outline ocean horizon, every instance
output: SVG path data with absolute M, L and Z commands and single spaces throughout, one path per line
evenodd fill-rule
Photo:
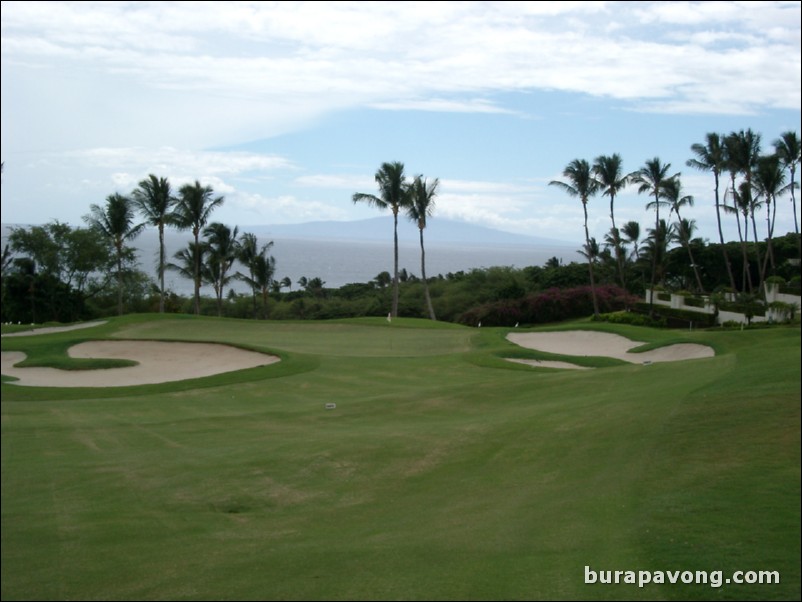
M 259 246 L 271 241 L 274 243 L 270 253 L 276 259 L 276 281 L 288 277 L 292 283 L 292 290 L 297 290 L 299 278 L 320 278 L 326 288 L 338 288 L 347 284 L 371 282 L 383 271 L 393 273 L 393 244 L 390 236 L 386 243 L 375 240 L 353 240 L 322 238 L 294 238 L 278 236 L 256 235 Z M 544 265 L 550 257 L 556 257 L 566 264 L 580 259 L 577 248 L 546 243 L 514 244 L 424 241 L 426 253 L 426 269 L 428 277 L 499 266 L 519 268 Z M 130 244 L 136 251 L 139 268 L 155 281 L 158 256 L 158 231 L 149 227 Z M 419 244 L 399 243 L 399 270 L 404 269 L 411 275 L 421 277 Z M 167 230 L 165 238 L 166 254 L 169 261 L 193 239 L 190 233 Z M 168 270 L 165 276 L 165 287 L 180 295 L 187 296 L 193 293 L 192 281 Z M 233 279 L 229 288 L 241 293 L 249 292 L 248 285 Z M 213 289 L 208 284 L 201 288 L 201 295 L 213 296 Z M 2 245 L 7 243 L 8 226 L 3 226 Z M 243 265 L 235 264 L 233 271 L 244 271 Z

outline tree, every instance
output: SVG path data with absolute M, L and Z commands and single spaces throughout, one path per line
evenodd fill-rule
M 203 233 L 205 237 L 209 252 L 208 262 L 213 276 L 213 284 L 216 292 L 218 316 L 222 316 L 222 302 L 225 286 L 229 283 L 231 278 L 227 273 L 239 255 L 238 226 L 232 231 L 227 225 L 215 222 L 204 228 Z
M 667 258 L 669 242 L 675 237 L 674 232 L 674 226 L 667 224 L 666 219 L 660 219 L 654 227 L 647 230 L 648 235 L 646 240 L 645 247 L 647 254 L 654 268 L 655 276 L 653 276 L 656 282 L 663 283 L 665 276 L 665 263 Z M 654 290 L 654 284 L 651 289 Z
M 579 197 L 583 207 L 584 217 L 585 248 L 590 278 L 594 315 L 599 315 L 599 307 L 595 288 L 594 265 L 591 241 L 587 224 L 588 220 L 587 205 L 589 198 L 597 192 L 598 185 L 591 175 L 591 167 L 585 159 L 575 159 L 566 166 L 563 172 L 563 176 L 568 179 L 568 182 L 552 181 L 549 184 L 560 188 L 572 197 Z
M 374 176 L 379 188 L 379 196 L 362 193 L 355 193 L 352 198 L 354 203 L 363 202 L 383 210 L 388 209 L 392 210 L 394 221 L 394 261 L 393 294 L 391 313 L 392 317 L 397 317 L 398 311 L 398 294 L 399 280 L 398 257 L 398 239 L 397 228 L 399 211 L 409 205 L 409 192 L 405 182 L 404 164 L 400 162 L 384 162 Z
M 630 175 L 631 181 L 639 186 L 638 194 L 646 193 L 653 195 L 655 200 L 647 205 L 647 208 L 651 207 L 655 209 L 655 227 L 653 231 L 656 236 L 660 231 L 660 223 L 659 210 L 662 203 L 661 196 L 661 190 L 664 183 L 668 178 L 667 174 L 672 164 L 663 165 L 659 158 L 655 157 L 647 162 L 637 171 Z M 652 256 L 652 264 L 650 306 L 650 315 L 653 311 L 653 300 L 657 274 L 657 265 L 658 253 L 654 252 Z M 659 243 L 659 239 L 654 242 Z
M 753 292 L 753 284 L 749 267 L 748 250 L 747 251 L 749 229 L 748 228 L 748 219 L 752 203 L 752 196 L 750 188 L 746 182 L 742 182 L 738 190 L 733 189 L 733 206 L 726 205 L 726 196 L 730 193 L 729 189 L 725 195 L 725 202 L 723 206 L 725 211 L 736 216 L 739 238 L 742 254 L 742 261 L 743 265 L 742 274 L 742 285 L 741 290 L 747 290 L 747 286 L 750 293 Z M 743 228 L 742 230 L 740 219 L 743 215 Z
M 697 265 L 694 259 L 690 244 L 691 238 L 691 232 L 685 229 L 692 224 L 688 220 L 684 220 L 681 215 L 681 208 L 686 206 L 691 208 L 694 204 L 694 198 L 690 195 L 682 196 L 681 185 L 679 175 L 667 180 L 663 184 L 661 195 L 670 203 L 671 208 L 670 213 L 676 213 L 678 220 L 675 226 L 676 233 L 675 237 L 688 252 L 690 263 L 693 270 L 699 293 L 704 293 L 704 288 L 702 284 Z
M 66 224 L 55 221 L 45 225 L 26 228 L 13 228 L 9 236 L 8 255 L 4 259 L 3 272 L 4 278 L 10 267 L 15 266 L 16 292 L 21 292 L 21 280 L 27 280 L 27 288 L 35 287 L 40 295 L 40 309 L 36 315 L 41 319 L 63 321 L 80 319 L 83 315 L 85 299 L 102 291 L 106 284 L 107 278 L 100 280 L 96 277 L 101 273 L 106 274 L 112 262 L 111 246 L 93 230 L 88 228 L 73 228 Z M 30 295 L 26 292 L 27 299 L 2 299 L 10 302 L 10 308 L 19 308 L 13 311 L 4 305 L 5 314 L 19 313 L 18 309 L 24 307 L 26 313 Z
M 132 197 L 138 209 L 144 216 L 147 224 L 158 228 L 159 238 L 158 267 L 159 289 L 159 312 L 164 314 L 165 306 L 165 288 L 164 275 L 166 260 L 165 254 L 164 231 L 165 226 L 173 222 L 172 210 L 177 200 L 172 194 L 170 183 L 166 178 L 158 178 L 151 173 L 146 179 L 140 181 L 138 187 L 132 192 Z
M 257 261 L 262 264 L 257 268 L 264 272 L 265 270 L 265 259 L 259 259 L 260 255 L 265 255 L 272 247 L 274 243 L 271 241 L 265 244 L 260 251 L 258 247 L 257 237 L 253 234 L 249 233 L 245 233 L 240 236 L 238 257 L 239 261 L 248 268 L 249 273 L 248 277 L 238 273 L 239 277 L 251 286 L 253 298 L 254 319 L 257 317 L 257 311 L 256 304 L 257 292 L 262 289 L 257 278 L 256 280 Z M 282 287 L 287 287 L 291 288 L 291 280 L 286 276 L 279 285 Z M 270 273 L 270 279 L 274 275 Z
M 802 257 L 802 239 L 800 235 L 795 198 L 795 189 L 797 186 L 795 179 L 796 165 L 800 162 L 802 149 L 799 136 L 794 131 L 787 131 L 782 134 L 780 138 L 774 141 L 775 152 L 784 168 L 788 169 L 790 173 L 790 184 L 791 198 L 794 216 L 795 232 L 797 239 L 799 257 Z
M 240 250 L 239 259 L 248 269 L 250 275 L 237 274 L 237 276 L 249 285 L 253 292 L 255 302 L 257 293 L 261 294 L 262 299 L 263 317 L 267 318 L 267 301 L 270 288 L 274 283 L 278 290 L 283 287 L 291 287 L 291 280 L 287 276 L 280 282 L 273 282 L 276 260 L 268 254 L 274 243 L 271 241 L 263 245 L 261 249 L 257 249 L 257 238 L 251 234 L 243 234 L 240 240 Z M 257 318 L 256 309 L 254 305 L 254 317 Z
M 754 213 L 757 207 L 757 201 L 751 193 L 752 185 L 752 175 L 756 168 L 760 154 L 760 135 L 755 133 L 750 129 L 730 133 L 725 139 L 726 162 L 732 178 L 733 190 L 735 192 L 735 178 L 738 174 L 742 175 L 750 191 L 749 195 L 752 200 L 750 207 L 750 213 L 752 218 L 755 243 L 754 247 L 758 266 L 759 277 L 758 288 L 762 287 L 763 275 L 762 263 L 758 241 Z
M 714 189 L 716 213 L 719 238 L 727 272 L 732 289 L 736 290 L 735 280 L 724 240 L 721 222 L 720 183 L 720 176 L 726 166 L 726 157 L 723 139 L 719 133 L 706 133 L 706 144 L 696 143 L 691 146 L 691 150 L 697 156 L 686 161 L 686 165 L 701 171 L 711 171 L 714 177 Z
M 202 274 L 202 271 L 196 266 L 204 266 L 208 248 L 205 242 L 200 241 L 197 243 L 193 242 L 189 242 L 186 247 L 176 252 L 173 257 L 179 262 L 170 262 L 166 264 L 166 269 L 177 272 L 180 276 L 196 282 L 196 274 Z M 199 278 L 197 282 L 201 282 Z M 198 283 L 198 290 L 200 285 Z
M 213 197 L 213 190 L 211 186 L 203 186 L 196 180 L 194 185 L 188 184 L 180 188 L 180 195 L 174 211 L 176 226 L 180 229 L 191 229 L 196 247 L 200 247 L 200 232 L 207 222 L 212 212 L 224 202 L 224 196 Z M 196 315 L 200 315 L 200 301 L 201 269 L 200 254 L 196 253 L 193 273 L 194 289 L 194 310 Z
M 614 248 L 619 277 L 622 287 L 626 288 L 623 259 L 622 244 L 619 230 L 615 224 L 614 207 L 615 196 L 626 187 L 629 181 L 629 175 L 623 174 L 623 165 L 621 156 L 617 153 L 610 156 L 600 156 L 596 158 L 593 167 L 594 178 L 603 196 L 610 196 L 610 216 L 612 224 L 610 235 Z
M 758 195 L 763 197 L 767 212 L 767 251 L 762 270 L 763 274 L 767 273 L 769 263 L 773 273 L 776 269 L 772 244 L 774 228 L 774 220 L 776 216 L 776 196 L 784 193 L 787 189 L 784 172 L 780 159 L 776 154 L 763 157 L 760 157 L 754 175 L 754 185 Z
M 123 314 L 123 267 L 125 262 L 134 258 L 132 249 L 126 247 L 126 243 L 137 237 L 144 227 L 144 223 L 134 224 L 135 215 L 133 202 L 127 197 L 118 193 L 107 196 L 105 208 L 95 204 L 90 205 L 90 214 L 84 216 L 84 220 L 113 246 L 116 256 L 116 267 L 118 290 L 118 316 Z
M 430 184 L 421 176 L 416 176 L 411 187 L 411 200 L 407 212 L 410 219 L 416 223 L 419 229 L 421 253 L 421 268 L 426 304 L 430 319 L 435 321 L 436 318 L 431 299 L 425 268 L 424 230 L 427 224 L 427 218 L 432 215 L 434 208 L 434 201 L 439 183 L 437 178 Z
M 639 242 L 641 234 L 640 226 L 637 221 L 628 221 L 622 226 L 621 231 L 626 240 L 625 242 L 633 245 L 634 262 L 638 267 L 642 285 L 645 279 L 640 262 L 641 258 L 640 253 Z

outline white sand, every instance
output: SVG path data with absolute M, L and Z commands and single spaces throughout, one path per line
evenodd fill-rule
M 643 345 L 643 342 L 633 341 L 618 335 L 606 333 L 586 331 L 567 331 L 562 332 L 510 333 L 506 338 L 514 343 L 523 347 L 556 354 L 587 357 L 592 356 L 610 357 L 634 363 L 677 361 L 713 357 L 715 353 L 711 347 L 697 344 L 677 344 L 641 353 L 629 353 L 630 349 Z
M 535 367 L 555 368 L 562 369 L 569 369 L 586 370 L 591 368 L 567 362 L 529 359 L 511 358 L 505 358 L 509 361 L 515 363 L 519 363 Z
M 16 368 L 15 364 L 26 358 L 23 352 L 2 352 L 2 374 L 19 378 L 12 384 L 32 386 L 73 387 L 107 387 L 149 384 L 190 379 L 270 364 L 279 361 L 278 357 L 218 344 L 140 341 L 96 341 L 81 343 L 70 348 L 69 355 L 76 358 L 101 358 L 128 359 L 138 362 L 137 366 L 96 370 L 69 371 L 52 368 Z

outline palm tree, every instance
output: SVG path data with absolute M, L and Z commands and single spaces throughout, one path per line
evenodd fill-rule
M 199 247 L 199 239 L 201 230 L 206 224 L 212 212 L 225 201 L 223 196 L 213 197 L 213 190 L 211 186 L 203 186 L 196 180 L 194 185 L 190 184 L 181 187 L 179 199 L 175 209 L 175 224 L 180 229 L 192 229 L 195 245 Z M 196 315 L 200 315 L 200 300 L 201 270 L 200 255 L 196 254 L 193 276 L 194 284 L 194 310 Z
M 646 282 L 641 265 L 641 259 L 639 243 L 641 232 L 639 223 L 636 221 L 628 221 L 622 226 L 621 231 L 626 240 L 626 243 L 632 244 L 633 246 L 634 263 L 638 266 L 642 283 Z
M 667 258 L 668 248 L 668 243 L 675 237 L 673 224 L 669 225 L 665 219 L 660 219 L 654 227 L 647 230 L 648 235 L 646 240 L 645 247 L 654 269 L 656 282 L 662 282 L 664 277 L 664 265 Z
M 262 314 L 263 318 L 267 318 L 269 291 L 273 282 L 275 271 L 276 262 L 274 257 L 270 256 L 269 252 L 273 245 L 272 241 L 263 245 L 259 251 L 251 258 L 248 264 L 250 276 L 239 275 L 251 287 L 254 292 L 259 291 L 262 299 Z M 282 286 L 290 286 L 292 281 L 286 276 L 279 284 L 279 288 Z
M 257 291 L 261 290 L 261 286 L 255 276 L 256 266 L 257 261 L 264 263 L 264 259 L 258 259 L 260 255 L 265 255 L 274 245 L 273 241 L 268 242 L 259 249 L 256 235 L 249 233 L 243 233 L 239 239 L 238 255 L 237 259 L 248 268 L 248 276 L 243 275 L 238 273 L 236 276 L 248 283 L 252 290 L 254 318 L 257 318 L 257 308 L 256 303 Z M 284 287 L 291 287 L 291 280 L 286 276 L 280 285 Z M 262 271 L 264 271 L 264 265 L 262 265 Z M 269 275 L 272 279 L 273 274 Z
M 795 190 L 796 186 L 795 179 L 796 165 L 801 161 L 801 150 L 800 139 L 796 132 L 788 131 L 782 134 L 780 138 L 774 141 L 775 152 L 779 158 L 784 168 L 788 169 L 790 173 L 790 184 L 791 198 L 794 216 L 795 232 L 797 236 L 798 250 L 801 258 L 802 256 L 802 239 L 800 235 L 795 198 Z
M 394 217 L 394 262 L 393 295 L 391 313 L 392 317 L 397 317 L 398 309 L 398 291 L 399 281 L 398 258 L 398 236 L 397 232 L 398 216 L 400 209 L 409 206 L 409 197 L 408 188 L 405 184 L 404 164 L 400 162 L 384 162 L 374 176 L 379 188 L 379 196 L 362 193 L 355 193 L 352 198 L 354 203 L 365 202 L 380 209 L 391 209 Z
M 623 259 L 622 244 L 619 231 L 616 225 L 614 215 L 614 202 L 616 194 L 623 190 L 629 182 L 629 175 L 623 175 L 623 164 L 621 156 L 617 153 L 609 156 L 600 156 L 596 158 L 593 167 L 593 172 L 598 188 L 602 191 L 602 195 L 610 197 L 610 216 L 612 224 L 610 235 L 614 247 L 619 276 L 622 287 L 626 288 Z
M 671 209 L 669 213 L 676 213 L 678 220 L 675 226 L 676 232 L 676 239 L 685 247 L 689 255 L 690 262 L 693 269 L 699 293 L 703 293 L 704 289 L 702 284 L 697 265 L 694 259 L 690 245 L 691 236 L 691 232 L 686 232 L 685 227 L 691 223 L 683 219 L 681 215 L 681 208 L 686 206 L 691 208 L 694 204 L 694 197 L 690 195 L 682 196 L 680 179 L 678 175 L 664 182 L 661 194 L 670 204 Z
M 686 161 L 686 165 L 701 171 L 709 171 L 713 173 L 716 214 L 720 244 L 722 251 L 731 287 L 735 291 L 736 287 L 731 265 L 724 240 L 721 222 L 720 187 L 720 177 L 726 166 L 726 155 L 722 136 L 717 133 L 706 133 L 706 144 L 696 143 L 691 146 L 691 150 L 697 156 Z
M 560 188 L 572 197 L 579 197 L 583 207 L 584 217 L 585 248 L 588 261 L 592 300 L 594 309 L 594 316 L 599 314 L 598 300 L 596 295 L 591 240 L 587 224 L 588 220 L 587 205 L 589 198 L 597 192 L 598 183 L 592 177 L 590 164 L 585 159 L 573 159 L 566 167 L 563 172 L 563 176 L 568 179 L 568 182 L 552 181 L 549 184 Z
M 411 202 L 407 209 L 408 217 L 418 225 L 420 237 L 421 257 L 421 269 L 426 303 L 429 314 L 431 320 L 436 320 L 435 314 L 431 300 L 425 268 L 424 230 L 427 224 L 427 218 L 432 215 L 434 208 L 434 201 L 439 183 L 437 178 L 430 184 L 421 176 L 416 176 L 411 187 Z
M 730 192 L 729 188 L 725 193 L 725 198 L 723 206 L 725 212 L 735 215 L 738 229 L 738 233 L 742 254 L 742 261 L 743 265 L 742 274 L 742 285 L 741 290 L 746 291 L 748 286 L 750 294 L 754 291 L 749 265 L 747 248 L 749 231 L 748 226 L 748 218 L 752 201 L 752 196 L 749 187 L 746 182 L 742 182 L 738 190 L 733 193 L 733 206 L 726 205 L 726 197 Z M 742 230 L 740 219 L 742 214 L 744 221 Z
M 636 262 L 640 260 L 639 247 L 638 245 L 640 237 L 640 224 L 636 221 L 627 221 L 620 230 L 626 238 L 626 242 L 633 245 L 633 251 Z
M 726 158 L 733 182 L 733 190 L 736 173 L 742 175 L 750 191 L 749 195 L 752 201 L 750 208 L 752 217 L 755 240 L 754 247 L 758 265 L 759 277 L 758 290 L 762 287 L 763 276 L 762 263 L 754 216 L 755 205 L 756 199 L 751 195 L 753 173 L 757 167 L 758 159 L 760 155 L 760 135 L 755 133 L 750 129 L 730 133 L 725 139 Z
M 763 271 L 766 273 L 769 262 L 773 273 L 776 268 L 773 250 L 773 236 L 777 210 L 776 197 L 787 191 L 791 185 L 785 185 L 785 174 L 779 155 L 768 155 L 760 158 L 754 175 L 756 192 L 764 198 L 764 202 L 767 208 L 767 229 L 768 237 L 767 241 L 768 247 L 766 258 L 764 258 Z
M 170 262 L 165 265 L 166 269 L 177 272 L 181 276 L 190 280 L 195 281 L 196 265 L 205 265 L 205 258 L 208 252 L 208 245 L 204 242 L 195 243 L 190 241 L 186 246 L 175 253 L 173 257 L 178 262 Z
M 667 164 L 663 165 L 659 158 L 655 157 L 647 162 L 637 171 L 630 175 L 631 181 L 639 185 L 638 194 L 647 193 L 654 196 L 655 200 L 646 206 L 655 208 L 655 227 L 653 231 L 656 234 L 660 232 L 660 223 L 659 210 L 661 203 L 661 190 L 666 180 L 669 179 L 667 175 L 672 164 Z M 656 252 L 652 254 L 652 268 L 650 302 L 650 315 L 653 311 L 653 307 L 654 287 L 656 283 L 657 269 L 657 258 L 658 254 Z
M 672 239 L 679 242 L 687 251 L 689 258 L 690 264 L 693 270 L 699 292 L 703 292 L 697 264 L 695 262 L 691 246 L 694 232 L 697 230 L 696 221 L 692 219 L 682 218 L 678 216 L 678 220 L 673 224 Z
M 134 224 L 135 213 L 132 199 L 118 193 L 107 196 L 105 208 L 95 204 L 90 205 L 91 213 L 83 218 L 91 228 L 95 229 L 113 245 L 116 255 L 118 294 L 118 316 L 123 314 L 123 267 L 125 256 L 131 256 L 131 250 L 125 247 L 125 243 L 134 239 L 144 228 L 145 224 Z
M 158 227 L 159 237 L 159 250 L 158 269 L 160 298 L 159 303 L 159 312 L 164 314 L 165 306 L 165 292 L 164 273 L 166 260 L 165 256 L 164 227 L 172 223 L 172 209 L 177 200 L 172 194 L 169 182 L 166 178 L 158 178 L 151 173 L 147 179 L 142 180 L 132 194 L 133 199 L 137 207 L 144 216 L 147 224 Z
M 218 316 L 222 316 L 222 302 L 225 286 L 229 283 L 231 278 L 227 273 L 239 255 L 238 226 L 233 231 L 226 225 L 216 221 L 204 228 L 203 233 L 206 238 L 209 251 L 209 264 L 215 277 L 214 285 L 217 298 L 217 310 Z

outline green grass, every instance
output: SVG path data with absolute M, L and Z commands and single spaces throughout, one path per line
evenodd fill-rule
M 415 321 L 362 320 L 314 323 L 280 323 L 133 315 L 90 330 L 2 340 L 3 349 L 18 349 L 43 362 L 64 362 L 63 351 L 73 342 L 99 337 L 218 341 L 281 354 L 283 361 L 260 371 L 244 371 L 184 383 L 97 390 L 39 389 L 2 385 L 2 599 L 800 599 L 800 332 L 798 327 L 739 332 L 676 332 L 581 322 L 560 326 L 616 332 L 651 345 L 696 341 L 716 348 L 716 358 L 645 366 L 588 359 L 602 368 L 584 372 L 531 369 L 500 359 L 529 354 L 505 341 L 503 329 L 473 329 Z M 584 566 L 599 570 L 723 570 L 778 570 L 780 585 L 662 585 L 584 585 Z

